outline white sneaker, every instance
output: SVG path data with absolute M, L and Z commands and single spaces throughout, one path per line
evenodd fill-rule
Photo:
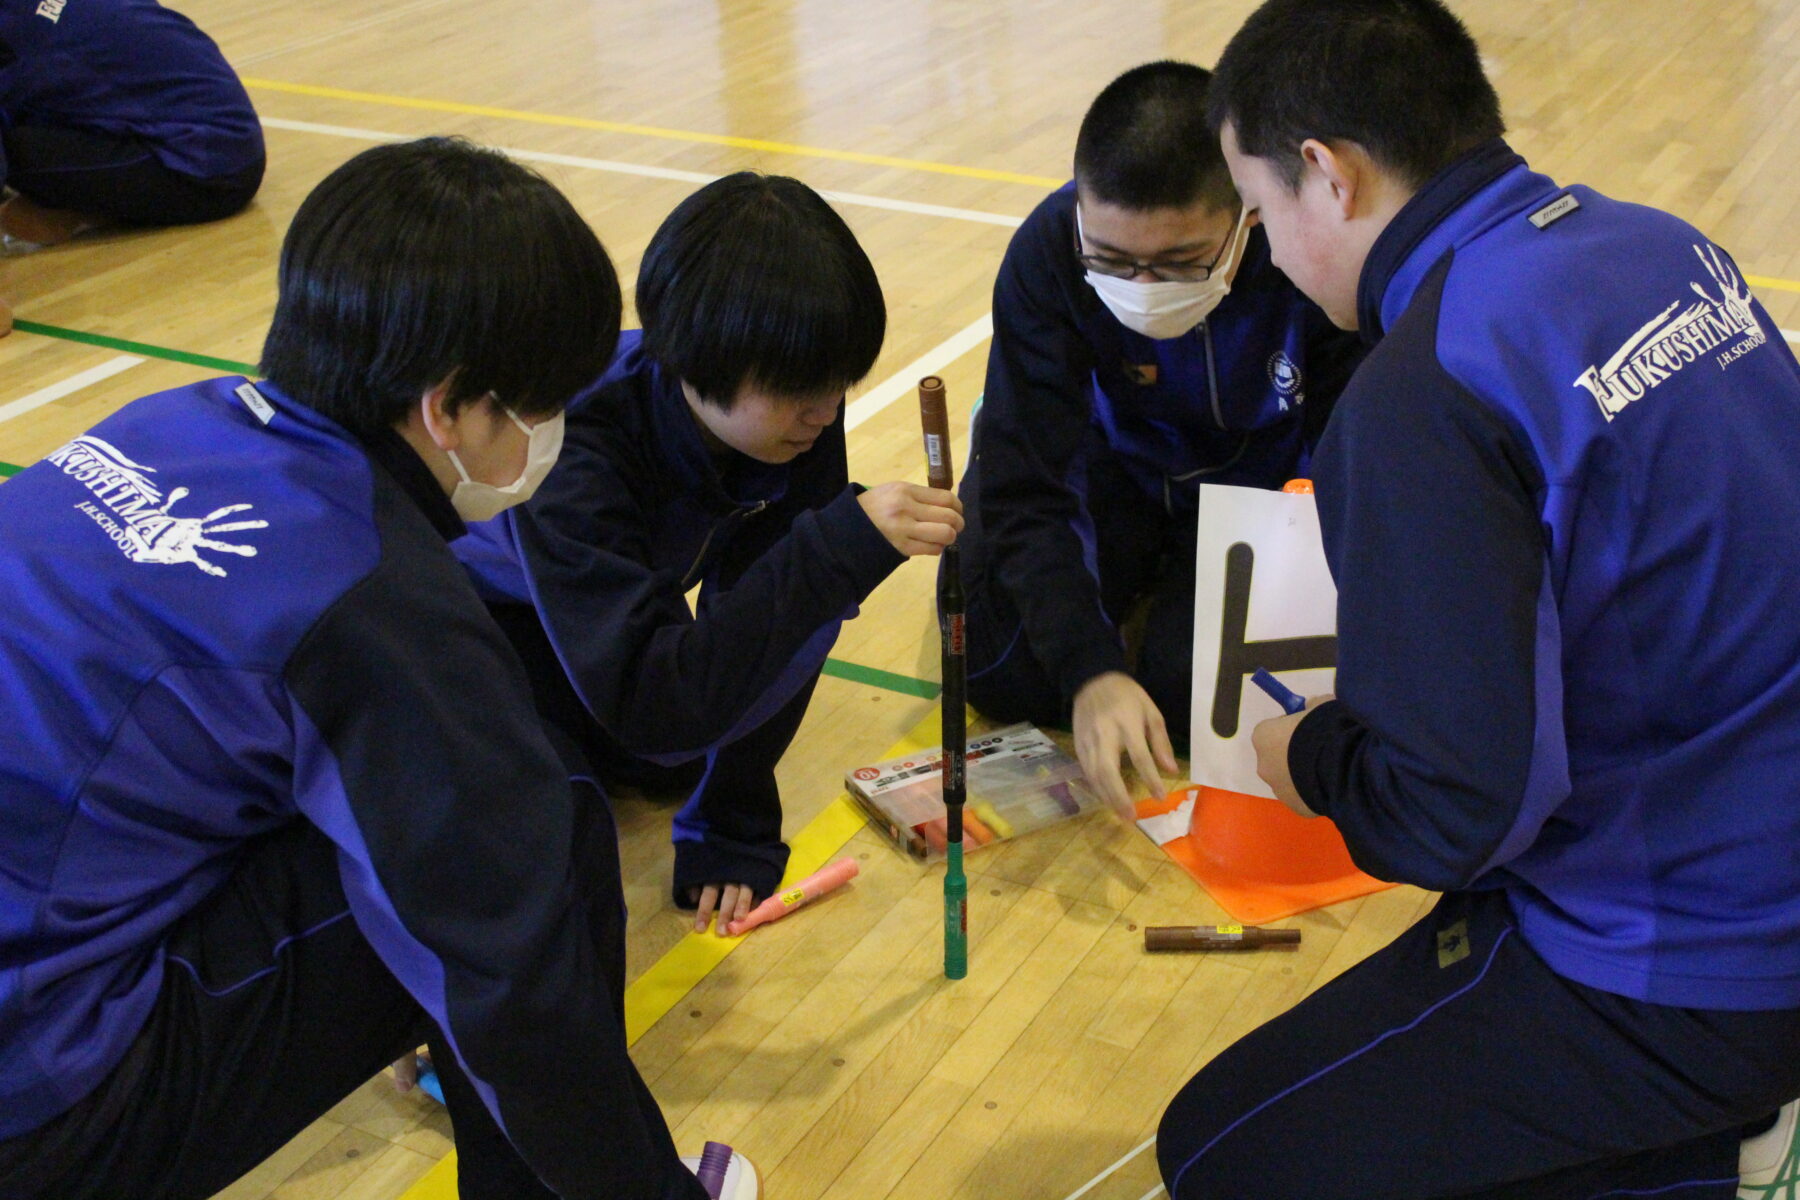
M 708 1142 L 707 1147 L 710 1152 L 716 1147 L 729 1158 L 720 1189 L 712 1194 L 714 1200 L 758 1200 L 760 1193 L 759 1179 L 756 1170 L 747 1158 L 721 1143 Z M 681 1162 L 698 1176 L 702 1162 L 702 1156 L 683 1156 Z
M 1795 1140 L 1800 1124 L 1800 1100 L 1782 1106 L 1773 1128 L 1742 1142 L 1740 1152 L 1740 1179 L 1737 1194 L 1739 1200 L 1800 1200 L 1800 1145 Z

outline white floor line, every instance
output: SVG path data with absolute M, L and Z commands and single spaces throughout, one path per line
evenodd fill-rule
M 1106 1168 L 1086 1184 L 1068 1196 L 1065 1200 L 1077 1200 L 1155 1143 L 1155 1137 L 1146 1140 Z M 1160 1184 L 1150 1195 L 1162 1190 Z
M 1800 343 L 1800 331 L 1783 329 L 1779 331 L 1788 342 Z
M 0 422 L 6 421 L 116 375 L 145 361 L 141 356 L 120 355 L 100 364 L 6 404 L 0 406 Z
M 877 386 L 848 404 L 845 419 L 846 432 L 853 430 L 896 400 L 914 390 L 922 377 L 938 372 L 993 335 L 992 316 L 989 312 L 923 356 L 909 364 Z
M 505 154 L 520 161 L 557 165 L 620 174 L 704 184 L 717 179 L 719 175 L 574 155 L 500 147 Z M 1024 218 L 988 212 L 913 202 L 852 192 L 822 191 L 821 195 L 836 203 L 1017 228 Z M 269 128 L 374 142 L 394 142 L 410 140 L 414 135 L 268 117 L 262 117 L 262 124 Z
M 1146 1193 L 1139 1200 L 1153 1200 L 1153 1197 L 1165 1194 L 1163 1186 L 1159 1184 Z

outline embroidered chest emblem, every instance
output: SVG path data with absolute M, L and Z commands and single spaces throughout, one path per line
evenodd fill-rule
M 1278 350 L 1270 357 L 1267 367 L 1268 378 L 1275 389 L 1282 411 L 1287 411 L 1291 405 L 1304 403 L 1302 371 L 1285 350 Z

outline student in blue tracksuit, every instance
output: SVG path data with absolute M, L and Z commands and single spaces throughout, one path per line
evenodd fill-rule
M 0 180 L 17 194 L 0 209 L 0 231 L 32 244 L 61 241 L 90 224 L 171 225 L 217 220 L 249 204 L 262 180 L 265 158 L 261 126 L 242 85 L 214 42 L 185 16 L 150 0 L 17 0 L 0 7 Z
M 368 150 L 332 173 L 299 208 L 283 246 L 278 304 L 264 352 L 265 382 L 214 379 L 137 400 L 0 487 L 0 727 L 0 1194 L 11 1200 L 203 1200 L 255 1165 L 404 1050 L 430 1039 L 454 1121 L 462 1197 L 699 1200 L 706 1193 L 681 1165 L 659 1110 L 626 1056 L 623 1016 L 624 923 L 615 832 L 604 798 L 572 777 L 534 711 L 527 677 L 446 544 L 473 521 L 529 496 L 557 455 L 564 401 L 603 366 L 618 331 L 621 296 L 606 253 L 563 196 L 493 151 L 435 139 Z
M 1339 594 L 1337 696 L 1255 730 L 1262 775 L 1290 806 L 1334 820 L 1358 865 L 1375 875 L 1445 892 L 1435 910 L 1396 941 L 1220 1055 L 1178 1094 L 1161 1123 L 1158 1157 L 1173 1200 L 1661 1197 L 1726 1200 L 1738 1189 L 1741 1143 L 1800 1089 L 1800 557 L 1800 366 L 1728 255 L 1682 220 L 1536 174 L 1505 144 L 1499 104 L 1470 35 L 1438 0 L 1267 0 L 1233 39 L 1217 66 L 1211 112 L 1242 197 L 1260 216 L 1277 263 L 1333 317 L 1373 347 L 1340 400 L 1313 463 L 1325 544 Z
M 1117 806 L 1129 803 L 1119 761 L 1128 758 L 1146 783 L 1175 770 L 1169 735 L 1186 742 L 1190 708 L 1197 494 L 1202 481 L 1272 488 L 1306 472 L 1309 453 L 1358 352 L 1355 340 L 1339 331 L 1270 262 L 1266 239 L 1244 212 L 1204 116 L 1209 72 L 1184 62 L 1156 62 L 1127 71 L 1100 93 L 1081 122 L 1072 181 L 1041 202 L 1012 239 L 994 289 L 994 336 L 969 469 L 961 490 L 969 509 L 962 554 L 968 609 L 969 700 L 993 718 L 1072 726 L 1085 772 Z M 1139 605 L 1146 613 L 1134 663 L 1118 630 Z
M 950 493 L 898 482 L 863 491 L 848 480 L 842 407 L 845 389 L 868 373 L 884 339 L 885 307 L 874 269 L 844 222 L 817 194 L 796 180 L 742 172 L 711 183 L 682 202 L 653 236 L 640 269 L 636 300 L 643 333 L 627 333 L 606 374 L 572 403 L 564 455 L 539 495 L 456 546 L 529 666 L 545 714 L 587 752 L 604 782 L 684 783 L 692 795 L 674 818 L 674 900 L 697 908 L 696 927 L 742 915 L 777 887 L 787 860 L 775 768 L 796 731 L 840 624 L 907 555 L 939 553 L 961 527 L 960 505 Z M 692 611 L 685 594 L 699 586 Z

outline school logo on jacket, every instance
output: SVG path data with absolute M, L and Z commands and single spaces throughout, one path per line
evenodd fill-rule
M 266 528 L 268 523 L 259 519 L 220 522 L 221 518 L 253 508 L 248 504 L 233 504 L 215 509 L 203 516 L 176 516 L 170 510 L 191 493 L 187 487 L 176 487 L 166 496 L 150 478 L 155 469 L 131 460 L 109 442 L 84 434 L 49 454 L 46 460 L 86 487 L 95 499 L 76 504 L 132 562 L 155 564 L 189 564 L 210 575 L 224 577 L 228 572 L 202 556 L 202 551 L 252 557 L 258 553 L 254 546 L 216 540 L 212 535 Z
M 1678 372 L 1709 355 L 1721 371 L 1768 340 L 1755 315 L 1750 292 L 1737 271 L 1715 247 L 1695 245 L 1694 251 L 1719 292 L 1716 297 L 1697 281 L 1688 285 L 1701 299 L 1677 313 L 1683 302 L 1678 299 L 1636 332 L 1601 368 L 1590 367 L 1571 384 L 1589 390 L 1607 421 Z
M 1288 411 L 1291 406 L 1304 403 L 1303 378 L 1300 368 L 1284 350 L 1278 350 L 1270 358 L 1267 365 L 1268 377 L 1276 392 L 1282 411 Z
M 67 0 L 40 0 L 35 10 L 35 15 L 46 19 L 53 23 L 58 23 L 66 4 Z

